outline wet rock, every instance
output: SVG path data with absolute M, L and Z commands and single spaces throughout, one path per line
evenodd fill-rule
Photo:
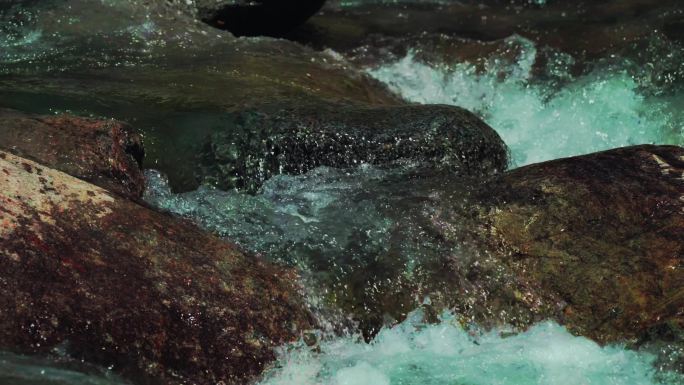
M 280 36 L 290 31 L 303 23 L 323 6 L 326 0 L 297 0 L 293 1 L 277 0 L 258 0 L 254 1 L 236 0 L 226 0 L 222 1 L 202 1 L 197 4 L 199 17 L 212 26 L 230 31 L 237 36 Z
M 178 189 L 189 189 L 196 185 L 192 173 L 181 173 L 182 165 L 192 161 L 194 153 L 188 154 L 186 143 L 210 131 L 215 117 L 227 112 L 261 108 L 265 105 L 286 107 L 324 103 L 340 103 L 362 105 L 398 105 L 406 102 L 333 52 L 318 52 L 289 41 L 261 37 L 240 39 L 195 20 L 192 9 L 186 9 L 185 1 L 168 2 L 164 0 L 99 2 L 84 0 L 70 0 L 65 3 L 51 2 L 17 3 L 11 11 L 0 14 L 1 35 L 8 38 L 0 48 L 0 105 L 31 113 L 47 114 L 58 110 L 84 116 L 92 115 L 110 117 L 133 124 L 146 138 L 146 167 L 153 167 L 169 174 Z
M 684 190 L 684 148 L 669 146 L 636 146 L 527 166 L 504 174 L 485 185 L 476 195 L 482 203 L 479 216 L 484 242 L 507 268 L 530 285 L 531 298 L 550 304 L 559 304 L 561 313 L 554 315 L 573 331 L 601 342 L 635 339 L 659 325 L 676 324 L 680 327 L 684 321 Z
M 295 275 L 242 252 L 232 245 L 204 233 L 189 223 L 158 213 L 85 182 L 6 152 L 0 152 L 0 283 L 0 349 L 23 353 L 44 353 L 56 350 L 106 367 L 142 383 L 242 384 L 248 378 L 259 373 L 274 356 L 272 347 L 299 337 L 299 332 L 312 327 L 312 320 L 298 293 Z
M 0 109 L 0 149 L 38 162 L 48 167 L 56 169 L 132 199 L 141 198 L 144 188 L 144 179 L 141 168 L 144 154 L 141 138 L 132 128 L 118 121 L 82 118 L 69 115 L 38 116 L 23 114 L 17 111 Z
M 326 269 L 335 269 L 335 278 L 326 282 L 331 303 L 352 315 L 368 338 L 383 326 L 404 320 L 407 313 L 419 306 L 430 310 L 453 309 L 463 324 L 475 323 L 486 328 L 507 325 L 522 330 L 539 321 L 552 318 L 576 333 L 603 343 L 627 341 L 639 345 L 663 340 L 658 333 L 684 330 L 684 152 L 684 148 L 668 146 L 637 146 L 536 164 L 497 175 L 484 183 L 480 178 L 457 178 L 427 170 L 362 183 L 362 188 L 348 192 L 325 210 L 338 209 L 327 221 L 356 231 L 356 235 L 345 237 L 344 252 L 330 254 L 334 262 L 323 261 L 312 264 L 322 278 Z M 350 219 L 344 215 L 344 207 L 363 208 L 363 219 Z M 326 230 L 327 222 L 315 224 Z M 368 191 L 373 191 L 374 198 L 367 198 Z
M 434 105 L 363 108 L 339 105 L 293 108 L 273 112 L 249 111 L 227 116 L 224 125 L 211 135 L 199 159 L 198 180 L 204 183 L 208 182 L 222 189 L 239 188 L 255 192 L 264 181 L 278 174 L 299 175 L 320 166 L 346 168 L 366 164 L 385 166 L 400 162 L 418 162 L 437 169 L 444 169 L 460 175 L 482 175 L 502 171 L 507 166 L 507 148 L 494 130 L 470 112 L 457 107 Z
M 532 165 L 487 178 L 458 176 L 435 168 L 396 167 L 385 169 L 362 167 L 343 170 L 319 168 L 298 177 L 280 175 L 270 179 L 255 196 L 206 188 L 176 196 L 158 182 L 148 199 L 161 208 L 192 217 L 207 228 L 273 258 L 303 268 L 323 302 L 351 317 L 369 339 L 382 327 L 401 321 L 418 306 L 434 312 L 452 308 L 464 324 L 477 323 L 485 328 L 506 325 L 522 330 L 537 322 L 552 318 L 568 326 L 573 331 L 601 342 L 653 340 L 661 328 L 667 331 L 682 328 L 682 265 L 684 213 L 682 170 L 684 149 L 664 146 L 638 146 Z
M 528 2 L 492 1 L 468 1 L 437 3 L 406 2 L 397 4 L 369 3 L 359 2 L 349 6 L 328 7 L 304 25 L 290 34 L 290 38 L 318 48 L 331 48 L 343 53 L 363 45 L 378 36 L 393 37 L 402 37 L 424 33 L 486 41 L 498 40 L 517 34 L 529 39 L 542 46 L 548 46 L 581 58 L 601 56 L 606 52 L 613 52 L 648 37 L 670 20 L 678 17 L 680 2 L 676 0 L 661 1 L 656 4 L 648 0 L 618 0 L 587 2 L 561 1 L 547 2 L 542 6 Z
M 195 21 L 192 12 L 165 0 L 133 0 L 118 2 L 93 2 L 85 0 L 70 0 L 64 4 L 45 2 L 18 4 L 13 11 L 0 14 L 3 30 L 3 50 L 0 58 L 1 90 L 37 94 L 45 98 L 50 96 L 55 109 L 77 98 L 82 105 L 117 111 L 121 105 L 129 104 L 174 110 L 229 108 L 278 101 L 304 102 L 308 100 L 329 99 L 396 105 L 401 99 L 332 53 L 320 53 L 288 41 L 268 38 L 250 39 L 236 39 L 231 34 Z M 9 97 L 3 104 L 10 107 L 17 102 Z M 73 24 L 75 17 L 82 21 Z

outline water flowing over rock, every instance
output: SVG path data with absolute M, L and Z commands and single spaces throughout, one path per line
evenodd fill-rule
M 682 0 L 331 0 L 314 16 L 324 0 L 0 0 L 0 382 L 166 385 L 335 384 L 547 383 L 644 384 L 681 385 L 684 371 L 684 148 L 646 145 L 602 151 L 639 143 L 678 144 L 684 143 Z
M 132 199 L 141 198 L 144 188 L 144 179 L 141 169 L 144 153 L 140 136 L 129 126 L 113 120 L 102 120 L 82 118 L 69 115 L 37 116 L 24 114 L 14 110 L 0 109 L 0 149 L 35 161 L 44 165 L 61 171 Z
M 3 268 L 0 274 L 0 348 L 21 353 L 47 353 L 56 349 L 76 358 L 114 368 L 116 372 L 142 383 L 242 384 L 246 379 L 259 373 L 274 356 L 273 347 L 298 338 L 301 331 L 312 327 L 313 321 L 299 294 L 294 273 L 269 264 L 201 231 L 192 224 L 156 212 L 63 173 L 6 152 L 0 152 L 0 256 Z
M 268 181 L 255 196 L 204 188 L 183 194 L 173 195 L 157 176 L 149 175 L 150 187 L 145 198 L 154 206 L 196 219 L 203 226 L 266 256 L 301 268 L 325 303 L 350 315 L 369 339 L 383 327 L 404 319 L 411 310 L 421 306 L 431 321 L 441 309 L 450 308 L 464 325 L 476 324 L 486 328 L 510 325 L 521 330 L 545 319 L 555 319 L 576 333 L 603 343 L 626 341 L 638 344 L 667 335 L 676 338 L 682 325 L 682 238 L 684 185 L 681 166 L 684 148 L 663 146 L 638 146 L 537 164 L 493 176 L 488 179 L 461 177 L 422 168 L 380 170 L 369 167 L 341 170 L 319 168 L 300 176 L 277 176 Z
M 199 160 L 198 178 L 201 182 L 210 183 L 223 189 L 240 188 L 255 192 L 264 181 L 278 174 L 300 175 L 320 166 L 346 168 L 364 164 L 385 166 L 399 162 L 413 162 L 463 175 L 486 175 L 504 170 L 507 164 L 507 147 L 492 129 L 471 113 L 463 109 L 447 106 L 406 106 L 363 108 L 340 105 L 321 105 L 314 108 L 295 108 L 270 112 L 250 111 L 226 116 L 223 125 L 209 136 Z

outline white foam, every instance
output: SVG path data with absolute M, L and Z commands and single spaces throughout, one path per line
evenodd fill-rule
M 653 356 L 625 349 L 619 346 L 602 347 L 588 339 L 574 336 L 562 327 L 552 322 L 540 323 L 524 333 L 505 338 L 497 331 L 481 333 L 463 330 L 449 315 L 444 315 L 441 324 L 427 326 L 415 321 L 415 314 L 405 322 L 391 329 L 383 329 L 372 343 L 366 344 L 357 337 L 346 337 L 323 342 L 319 346 L 320 352 L 316 353 L 302 344 L 282 350 L 276 369 L 271 370 L 259 385 L 295 384 L 300 385 L 439 385 L 461 384 L 480 385 L 636 385 L 681 383 L 682 377 L 673 378 L 671 382 L 659 382 L 654 379 Z
M 498 132 L 511 149 L 514 165 L 519 166 L 562 157 L 578 155 L 635 144 L 677 144 L 681 142 L 682 123 L 674 120 L 665 103 L 646 96 L 635 79 L 624 69 L 613 67 L 595 70 L 574 79 L 568 73 L 563 76 L 571 79 L 558 88 L 557 82 L 532 80 L 532 67 L 537 51 L 532 43 L 520 37 L 512 37 L 523 48 L 516 61 L 501 60 L 489 64 L 483 73 L 470 63 L 459 63 L 448 67 L 427 65 L 417 60 L 413 51 L 402 59 L 368 71 L 372 76 L 387 84 L 407 99 L 414 102 L 458 105 L 477 113 Z

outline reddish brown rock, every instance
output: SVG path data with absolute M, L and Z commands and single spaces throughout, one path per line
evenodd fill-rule
M 0 338 L 0 349 L 24 353 L 45 353 L 58 346 L 75 357 L 106 366 L 140 383 L 165 384 L 242 384 L 248 378 L 259 373 L 274 356 L 272 347 L 298 338 L 299 332 L 312 326 L 312 319 L 298 292 L 295 274 L 264 262 L 258 257 L 245 254 L 232 245 L 204 233 L 190 224 L 153 211 L 83 181 L 6 152 L 0 152 Z
M 527 166 L 504 174 L 486 185 L 479 191 L 480 209 L 479 217 L 482 240 L 520 280 L 528 282 L 534 293 L 530 295 L 539 301 L 559 305 L 560 314 L 554 315 L 576 332 L 602 342 L 639 338 L 649 331 L 666 324 L 684 326 L 684 148 L 669 146 L 636 146 Z
M 52 116 L 35 116 L 23 114 L 12 110 L 0 109 L 0 148 L 20 156 L 34 160 L 48 167 L 56 169 L 132 199 L 140 198 L 144 189 L 144 179 L 140 168 L 144 153 L 140 136 L 130 127 L 120 122 L 112 120 L 100 120 L 77 117 L 65 114 Z

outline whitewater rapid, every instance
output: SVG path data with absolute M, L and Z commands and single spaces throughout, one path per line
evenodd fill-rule
M 655 357 L 649 354 L 627 350 L 620 346 L 602 347 L 585 338 L 574 336 L 554 322 L 543 322 L 520 334 L 511 334 L 504 330 L 480 331 L 475 328 L 467 329 L 457 323 L 451 314 L 444 313 L 439 324 L 424 325 L 420 310 L 409 314 L 408 319 L 395 327 L 384 329 L 368 344 L 358 337 L 352 336 L 323 342 L 314 350 L 302 343 L 282 349 L 276 367 L 266 374 L 260 385 L 516 385 L 649 385 L 653 384 L 670 385 L 681 384 L 684 378 L 670 373 L 658 373 L 653 365 Z
M 658 85 L 648 83 L 645 75 L 633 70 L 634 64 L 626 59 L 597 67 L 575 77 L 566 66 L 574 61 L 569 57 L 561 57 L 545 79 L 536 79 L 532 71 L 539 49 L 530 41 L 517 35 L 507 39 L 509 44 L 523 47 L 514 61 L 498 60 L 488 63 L 484 72 L 474 64 L 464 62 L 451 65 L 431 65 L 417 59 L 414 50 L 399 60 L 371 68 L 367 72 L 410 101 L 425 104 L 431 103 L 457 105 L 473 111 L 496 130 L 511 150 L 513 166 L 518 166 L 636 144 L 681 144 L 684 130 L 684 118 L 678 108 L 671 105 L 667 99 L 658 95 Z

